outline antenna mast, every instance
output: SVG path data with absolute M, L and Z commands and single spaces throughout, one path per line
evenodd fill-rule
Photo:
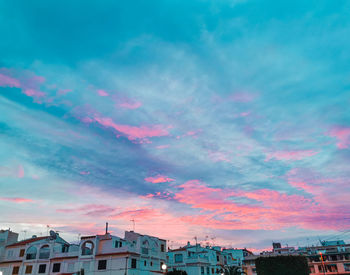
M 133 230 L 135 233 L 135 220 L 133 220 L 135 219 L 129 220 L 133 222 Z

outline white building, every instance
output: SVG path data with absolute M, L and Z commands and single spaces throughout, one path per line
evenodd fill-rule
M 35 237 L 19 242 L 14 243 L 5 247 L 5 258 L 0 261 L 0 270 L 5 275 L 30 274 L 76 274 L 83 271 L 85 275 L 95 274 L 104 275 L 108 274 L 131 275 L 149 275 L 163 273 L 162 268 L 162 264 L 166 262 L 166 241 L 152 236 L 138 234 L 132 231 L 126 231 L 124 239 L 107 233 L 103 235 L 85 236 L 81 238 L 79 245 L 70 244 L 63 240 L 57 233 L 51 232 L 50 236 L 40 237 Z
M 196 245 L 191 245 L 189 242 L 187 245 L 178 249 L 170 250 L 168 252 L 168 270 L 172 271 L 175 270 L 179 270 L 186 271 L 188 275 L 208 275 L 221 274 L 224 270 L 230 266 L 235 266 L 234 262 L 231 255 L 223 250 L 219 246 L 213 247 L 203 247 L 198 244 Z
M 18 241 L 18 233 L 13 232 L 9 229 L 7 230 L 0 230 L 0 261 L 4 259 L 5 255 L 5 247 Z
M 252 255 L 254 254 L 250 251 L 244 248 L 245 249 L 235 249 L 231 248 L 233 249 L 224 249 L 223 252 L 228 253 L 230 256 L 231 254 L 232 260 L 234 265 L 241 266 L 243 265 L 244 258 L 250 255 Z

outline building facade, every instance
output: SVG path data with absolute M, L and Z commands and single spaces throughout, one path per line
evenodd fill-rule
M 0 263 L 0 270 L 4 275 L 31 274 L 84 274 L 91 275 L 96 274 L 103 275 L 107 274 L 128 275 L 149 275 L 163 273 L 162 266 L 166 261 L 166 241 L 153 236 L 143 235 L 130 231 L 126 231 L 124 238 L 117 237 L 107 233 L 103 235 L 85 236 L 81 237 L 79 244 L 70 244 L 61 238 L 57 233 L 51 232 L 50 236 L 40 237 L 33 236 L 32 238 L 5 246 L 5 255 Z
M 168 250 L 168 270 L 172 271 L 179 270 L 186 271 L 188 275 L 207 275 L 222 274 L 226 268 L 236 265 L 232 255 L 224 250 L 217 246 L 211 247 L 203 247 L 198 244 L 194 245 L 188 243 L 187 245 L 178 249 Z
M 230 255 L 232 259 L 233 265 L 242 266 L 243 264 L 244 259 L 248 256 L 253 254 L 252 252 L 244 248 L 245 249 L 225 249 L 223 250 L 224 252 L 229 254 Z
M 329 275 L 334 274 L 343 275 L 350 274 L 350 244 L 347 244 L 343 241 L 332 241 L 328 242 L 321 242 L 321 246 L 303 247 L 296 249 L 293 247 L 282 247 L 280 246 L 274 247 L 272 251 L 265 251 L 257 255 L 250 255 L 245 258 L 243 264 L 243 269 L 247 275 L 256 275 L 255 260 L 260 257 L 280 256 L 287 255 L 302 255 L 307 257 L 310 275 Z

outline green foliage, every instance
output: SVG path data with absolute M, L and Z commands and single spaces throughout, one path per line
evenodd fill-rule
M 185 271 L 179 270 L 175 270 L 173 271 L 169 271 L 165 274 L 168 275 L 187 275 L 187 272 Z
M 309 275 L 309 270 L 308 265 L 306 257 L 302 256 L 295 256 L 290 255 L 286 256 L 261 257 L 257 258 L 255 262 L 257 274 L 260 275 Z
M 245 274 L 241 269 L 241 267 L 235 266 L 231 266 L 227 268 L 226 268 L 224 272 L 225 275 L 240 275 Z

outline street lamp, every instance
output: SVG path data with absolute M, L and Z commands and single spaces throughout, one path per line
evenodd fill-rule
M 166 264 L 162 264 L 162 266 L 161 267 L 164 272 L 166 271 L 167 267 L 167 265 Z M 0 273 L 0 275 L 1 275 L 1 274 Z

